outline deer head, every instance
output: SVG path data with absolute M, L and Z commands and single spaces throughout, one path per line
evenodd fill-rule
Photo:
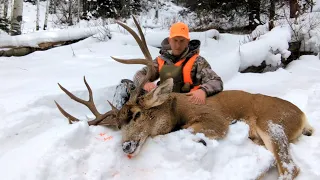
M 111 110 L 101 115 L 97 110 L 93 100 L 92 90 L 84 77 L 84 81 L 87 86 L 89 93 L 89 101 L 87 101 L 80 99 L 59 84 L 59 87 L 72 99 L 87 106 L 96 117 L 94 120 L 88 121 L 88 125 L 94 125 L 115 126 L 122 131 L 122 148 L 125 153 L 134 156 L 138 154 L 143 144 L 149 136 L 153 137 L 154 136 L 168 133 L 175 127 L 175 118 L 174 109 L 176 106 L 175 98 L 170 96 L 173 86 L 173 79 L 168 79 L 158 87 L 144 95 L 137 98 L 137 101 L 133 102 L 128 102 L 119 110 L 117 109 L 109 102 L 112 108 Z M 56 102 L 57 107 L 64 116 L 68 118 L 70 124 L 79 120 L 68 113 Z
M 136 104 L 126 104 L 119 110 L 118 117 L 121 121 L 122 141 L 122 148 L 124 152 L 133 156 L 137 155 L 139 153 L 140 149 L 146 140 L 149 136 L 153 137 L 154 136 L 168 133 L 174 128 L 175 124 L 175 115 L 172 110 L 176 107 L 175 98 L 170 97 L 169 95 L 172 91 L 173 83 L 173 79 L 168 79 L 157 88 L 142 96 L 138 98 Z
M 89 100 L 87 101 L 78 98 L 62 86 L 58 84 L 61 89 L 72 99 L 87 106 L 96 117 L 94 120 L 88 121 L 88 125 L 94 125 L 115 126 L 122 131 L 122 148 L 125 153 L 134 156 L 138 154 L 142 146 L 148 137 L 168 133 L 175 127 L 175 115 L 173 110 L 176 106 L 176 99 L 170 96 L 173 86 L 173 79 L 168 79 L 155 89 L 149 92 L 144 95 L 140 96 L 143 86 L 150 78 L 154 73 L 155 69 L 153 65 L 153 60 L 147 47 L 145 39 L 141 29 L 135 17 L 133 17 L 135 23 L 141 37 L 141 40 L 139 37 L 133 30 L 126 25 L 120 22 L 116 22 L 127 30 L 136 40 L 146 59 L 135 59 L 127 60 L 111 57 L 118 62 L 125 64 L 142 64 L 148 67 L 147 73 L 141 84 L 130 92 L 131 96 L 127 103 L 119 110 L 117 109 L 108 101 L 112 109 L 104 114 L 99 113 L 93 101 L 92 91 L 85 78 L 83 78 L 89 93 Z M 58 108 L 63 115 L 68 118 L 70 124 L 79 120 L 65 111 L 57 102 L 55 102 Z

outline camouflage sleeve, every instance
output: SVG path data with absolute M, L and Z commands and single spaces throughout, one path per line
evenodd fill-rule
M 200 88 L 204 90 L 206 92 L 207 96 L 208 97 L 218 93 L 222 91 L 223 89 L 223 83 L 221 77 L 216 74 L 211 68 L 210 64 L 206 61 L 206 59 L 200 56 L 199 56 L 196 62 L 197 63 L 197 67 L 196 72 L 197 79 L 200 79 L 201 85 L 200 83 Z
M 140 70 L 136 72 L 133 78 L 134 85 L 137 86 L 141 83 L 147 72 L 147 67 L 145 67 Z M 149 82 L 152 82 L 158 79 L 159 78 L 158 65 L 159 67 L 157 60 L 157 58 L 156 58 L 152 61 L 155 63 L 153 63 L 156 70 L 155 74 L 151 75 L 151 79 L 149 79 Z

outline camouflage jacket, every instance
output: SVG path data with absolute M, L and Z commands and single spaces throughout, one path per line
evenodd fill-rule
M 192 68 L 191 73 L 192 80 L 194 84 L 199 84 L 201 89 L 202 89 L 206 92 L 207 96 L 211 96 L 223 90 L 223 83 L 221 79 L 211 68 L 210 64 L 204 58 L 199 55 L 194 64 Z M 190 58 L 199 51 L 200 45 L 200 40 L 191 40 L 188 47 L 185 51 L 180 57 L 176 57 L 171 54 L 171 49 L 167 38 L 162 41 L 162 47 L 160 51 L 160 57 L 165 60 L 165 64 L 173 64 L 181 59 L 186 58 Z M 146 74 L 147 70 L 147 66 L 143 68 L 134 75 L 133 81 L 136 86 L 141 83 L 141 81 Z M 157 71 L 155 75 L 154 73 L 149 81 L 152 82 L 159 78 L 159 72 Z M 154 58 L 154 67 L 158 70 L 158 66 L 157 58 Z

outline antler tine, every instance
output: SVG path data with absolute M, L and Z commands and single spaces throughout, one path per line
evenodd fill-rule
M 101 115 L 96 108 L 96 107 L 93 100 L 92 91 L 90 87 L 86 81 L 85 77 L 84 76 L 84 81 L 89 93 L 89 99 L 90 100 L 86 101 L 77 97 L 62 86 L 58 83 L 59 87 L 72 99 L 75 101 L 80 103 L 88 107 L 90 110 L 96 117 L 101 116 Z
M 135 17 L 132 15 L 133 19 L 135 24 L 138 29 L 138 31 L 140 35 L 142 41 L 147 51 L 146 53 L 148 53 L 148 54 L 151 58 L 151 55 L 147 46 L 144 34 L 143 33 L 141 27 Z M 152 61 L 152 58 L 151 59 Z
M 118 110 L 108 99 L 107 101 L 110 106 L 111 106 L 112 110 Z
M 89 99 L 90 100 L 86 101 L 77 97 L 62 86 L 58 83 L 59 87 L 72 99 L 88 107 L 93 114 L 94 114 L 96 118 L 94 120 L 88 121 L 88 124 L 91 125 L 99 125 L 97 124 L 106 125 L 112 125 L 119 126 L 119 124 L 115 118 L 111 116 L 115 116 L 118 110 L 108 101 L 110 105 L 112 108 L 113 109 L 103 114 L 100 114 L 97 109 L 94 103 L 93 99 L 93 95 L 92 90 L 88 83 L 87 82 L 85 76 L 84 78 L 84 82 L 86 86 L 89 93 Z M 64 116 L 68 118 L 70 124 L 75 121 L 79 121 L 79 119 L 75 118 L 75 117 L 68 113 L 55 101 L 56 104 L 59 110 Z
M 88 122 L 89 125 L 113 125 L 117 126 L 119 125 L 116 120 L 117 119 L 108 119 L 106 122 L 105 119 L 109 117 L 107 116 L 113 115 L 117 112 L 113 109 L 109 111 L 101 116 L 97 117 L 96 119 L 89 121 Z M 105 123 L 100 123 L 103 122 Z
M 148 61 L 145 60 L 147 59 L 121 59 L 113 57 L 112 58 L 118 62 L 125 64 L 141 64 L 149 66 L 150 62 Z
M 136 33 L 136 32 L 129 27 L 125 24 L 121 22 L 116 22 L 120 25 L 130 33 L 134 38 L 138 44 L 144 55 L 146 59 L 146 61 L 152 61 L 152 58 L 150 53 L 148 49 L 147 49 L 145 44 L 144 43 Z M 137 27 L 139 27 L 139 24 L 136 24 Z
M 84 77 L 84 82 L 86 86 L 89 93 L 89 98 L 88 102 L 92 102 L 92 106 L 93 104 L 92 108 L 94 115 L 99 115 L 100 114 L 96 108 L 94 104 L 92 90 L 88 83 L 87 82 L 85 76 Z
M 70 114 L 68 113 L 55 101 L 55 103 L 61 113 L 68 119 L 70 125 L 71 124 L 72 124 L 73 121 L 79 121 L 79 120 Z
M 141 93 L 141 89 L 142 90 L 145 83 L 149 81 L 152 75 L 153 74 L 155 74 L 152 72 L 155 72 L 155 69 L 153 65 L 148 65 L 147 72 L 145 76 L 142 80 L 138 87 L 135 90 L 130 97 L 129 101 L 131 102 L 135 102 L 138 97 Z
M 141 27 L 138 22 L 134 16 L 132 16 L 135 24 L 138 29 L 141 40 L 139 37 L 136 33 L 135 31 L 134 31 L 129 27 L 123 23 L 121 22 L 116 22 L 120 25 L 130 33 L 135 39 L 143 53 L 146 59 L 132 59 L 128 60 L 120 59 L 113 57 L 112 58 L 118 62 L 126 64 L 143 64 L 147 66 L 147 73 L 145 77 L 142 81 L 141 83 L 132 94 L 130 97 L 130 102 L 134 102 L 139 95 L 144 84 L 149 80 L 156 70 L 153 65 L 153 60 L 151 56 L 150 52 L 147 46 L 145 38 L 143 33 Z

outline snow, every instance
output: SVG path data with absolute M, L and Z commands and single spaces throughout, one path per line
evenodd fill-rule
M 320 12 L 320 0 L 315 0 L 314 3 L 315 1 L 315 6 L 313 7 L 313 11 L 316 12 Z
M 44 31 L 36 32 L 15 36 L 11 36 L 1 37 L 0 47 L 11 46 L 17 47 L 17 46 L 38 47 L 38 44 L 45 42 L 56 42 L 70 40 L 75 40 L 92 36 L 100 32 L 101 27 L 95 27 L 91 28 L 83 28 L 79 29 L 79 28 L 68 29 L 56 31 Z
M 84 75 L 93 90 L 95 102 L 99 111 L 104 112 L 110 110 L 107 100 L 112 101 L 116 85 L 124 78 L 131 79 L 136 71 L 143 67 L 142 65 L 123 65 L 112 60 L 110 56 L 129 58 L 144 57 L 133 38 L 113 24 L 109 24 L 112 37 L 109 41 L 100 41 L 92 37 L 71 45 L 58 47 L 45 51 L 37 52 L 21 57 L 0 57 L 0 115 L 0 169 L 1 179 L 11 180 L 20 179 L 31 180 L 54 179 L 71 179 L 84 180 L 107 179 L 122 180 L 131 179 L 179 179 L 184 180 L 199 179 L 203 180 L 216 179 L 253 179 L 266 171 L 265 180 L 276 179 L 277 175 L 276 168 L 272 167 L 274 159 L 271 153 L 262 146 L 258 146 L 248 139 L 248 125 L 240 121 L 231 125 L 227 137 L 222 140 L 211 140 L 200 134 L 194 134 L 185 129 L 147 139 L 138 156 L 130 159 L 122 152 L 120 132 L 106 127 L 98 126 L 89 127 L 84 121 L 71 125 L 60 113 L 54 103 L 54 99 L 69 112 L 82 120 L 94 117 L 87 108 L 72 101 L 57 86 L 58 82 L 81 98 L 88 98 L 88 94 L 82 79 Z M 298 179 L 316 180 L 320 178 L 320 156 L 319 152 L 320 144 L 320 59 L 316 56 L 303 56 L 293 62 L 285 69 L 281 68 L 273 72 L 258 74 L 250 73 L 240 74 L 238 70 L 252 65 L 256 65 L 267 59 L 269 64 L 278 64 L 279 56 L 288 57 L 287 45 L 291 30 L 285 26 L 279 26 L 270 32 L 266 32 L 255 41 L 247 42 L 247 36 L 220 33 L 217 40 L 211 37 L 216 34 L 214 30 L 210 31 L 191 33 L 191 37 L 201 40 L 200 55 L 206 58 L 212 67 L 222 78 L 226 89 L 239 89 L 254 93 L 261 93 L 282 98 L 294 103 L 305 112 L 316 133 L 311 137 L 301 136 L 297 142 L 289 144 L 294 162 L 302 169 Z M 157 57 L 162 39 L 167 36 L 169 30 L 147 29 L 146 38 L 152 57 Z M 27 17 L 36 18 L 34 11 L 25 11 Z M 52 28 L 58 38 L 65 33 Z M 200 138 L 206 141 L 207 147 L 197 142 Z M 74 29 L 74 34 L 83 32 L 83 28 Z M 42 38 L 47 37 L 45 32 L 39 32 Z M 28 43 L 35 44 L 37 37 Z M 278 52 L 273 55 L 269 52 Z
M 281 57 L 286 58 L 290 57 L 290 53 L 288 50 L 289 46 L 288 43 L 291 39 L 291 34 L 288 26 L 282 27 L 278 26 L 274 28 L 269 32 L 259 37 L 256 41 L 252 41 L 251 43 L 247 43 L 240 47 L 240 60 L 241 58 L 240 70 L 243 70 L 252 65 L 259 66 L 265 59 L 266 65 L 270 65 L 275 66 L 280 65 L 281 61 Z

